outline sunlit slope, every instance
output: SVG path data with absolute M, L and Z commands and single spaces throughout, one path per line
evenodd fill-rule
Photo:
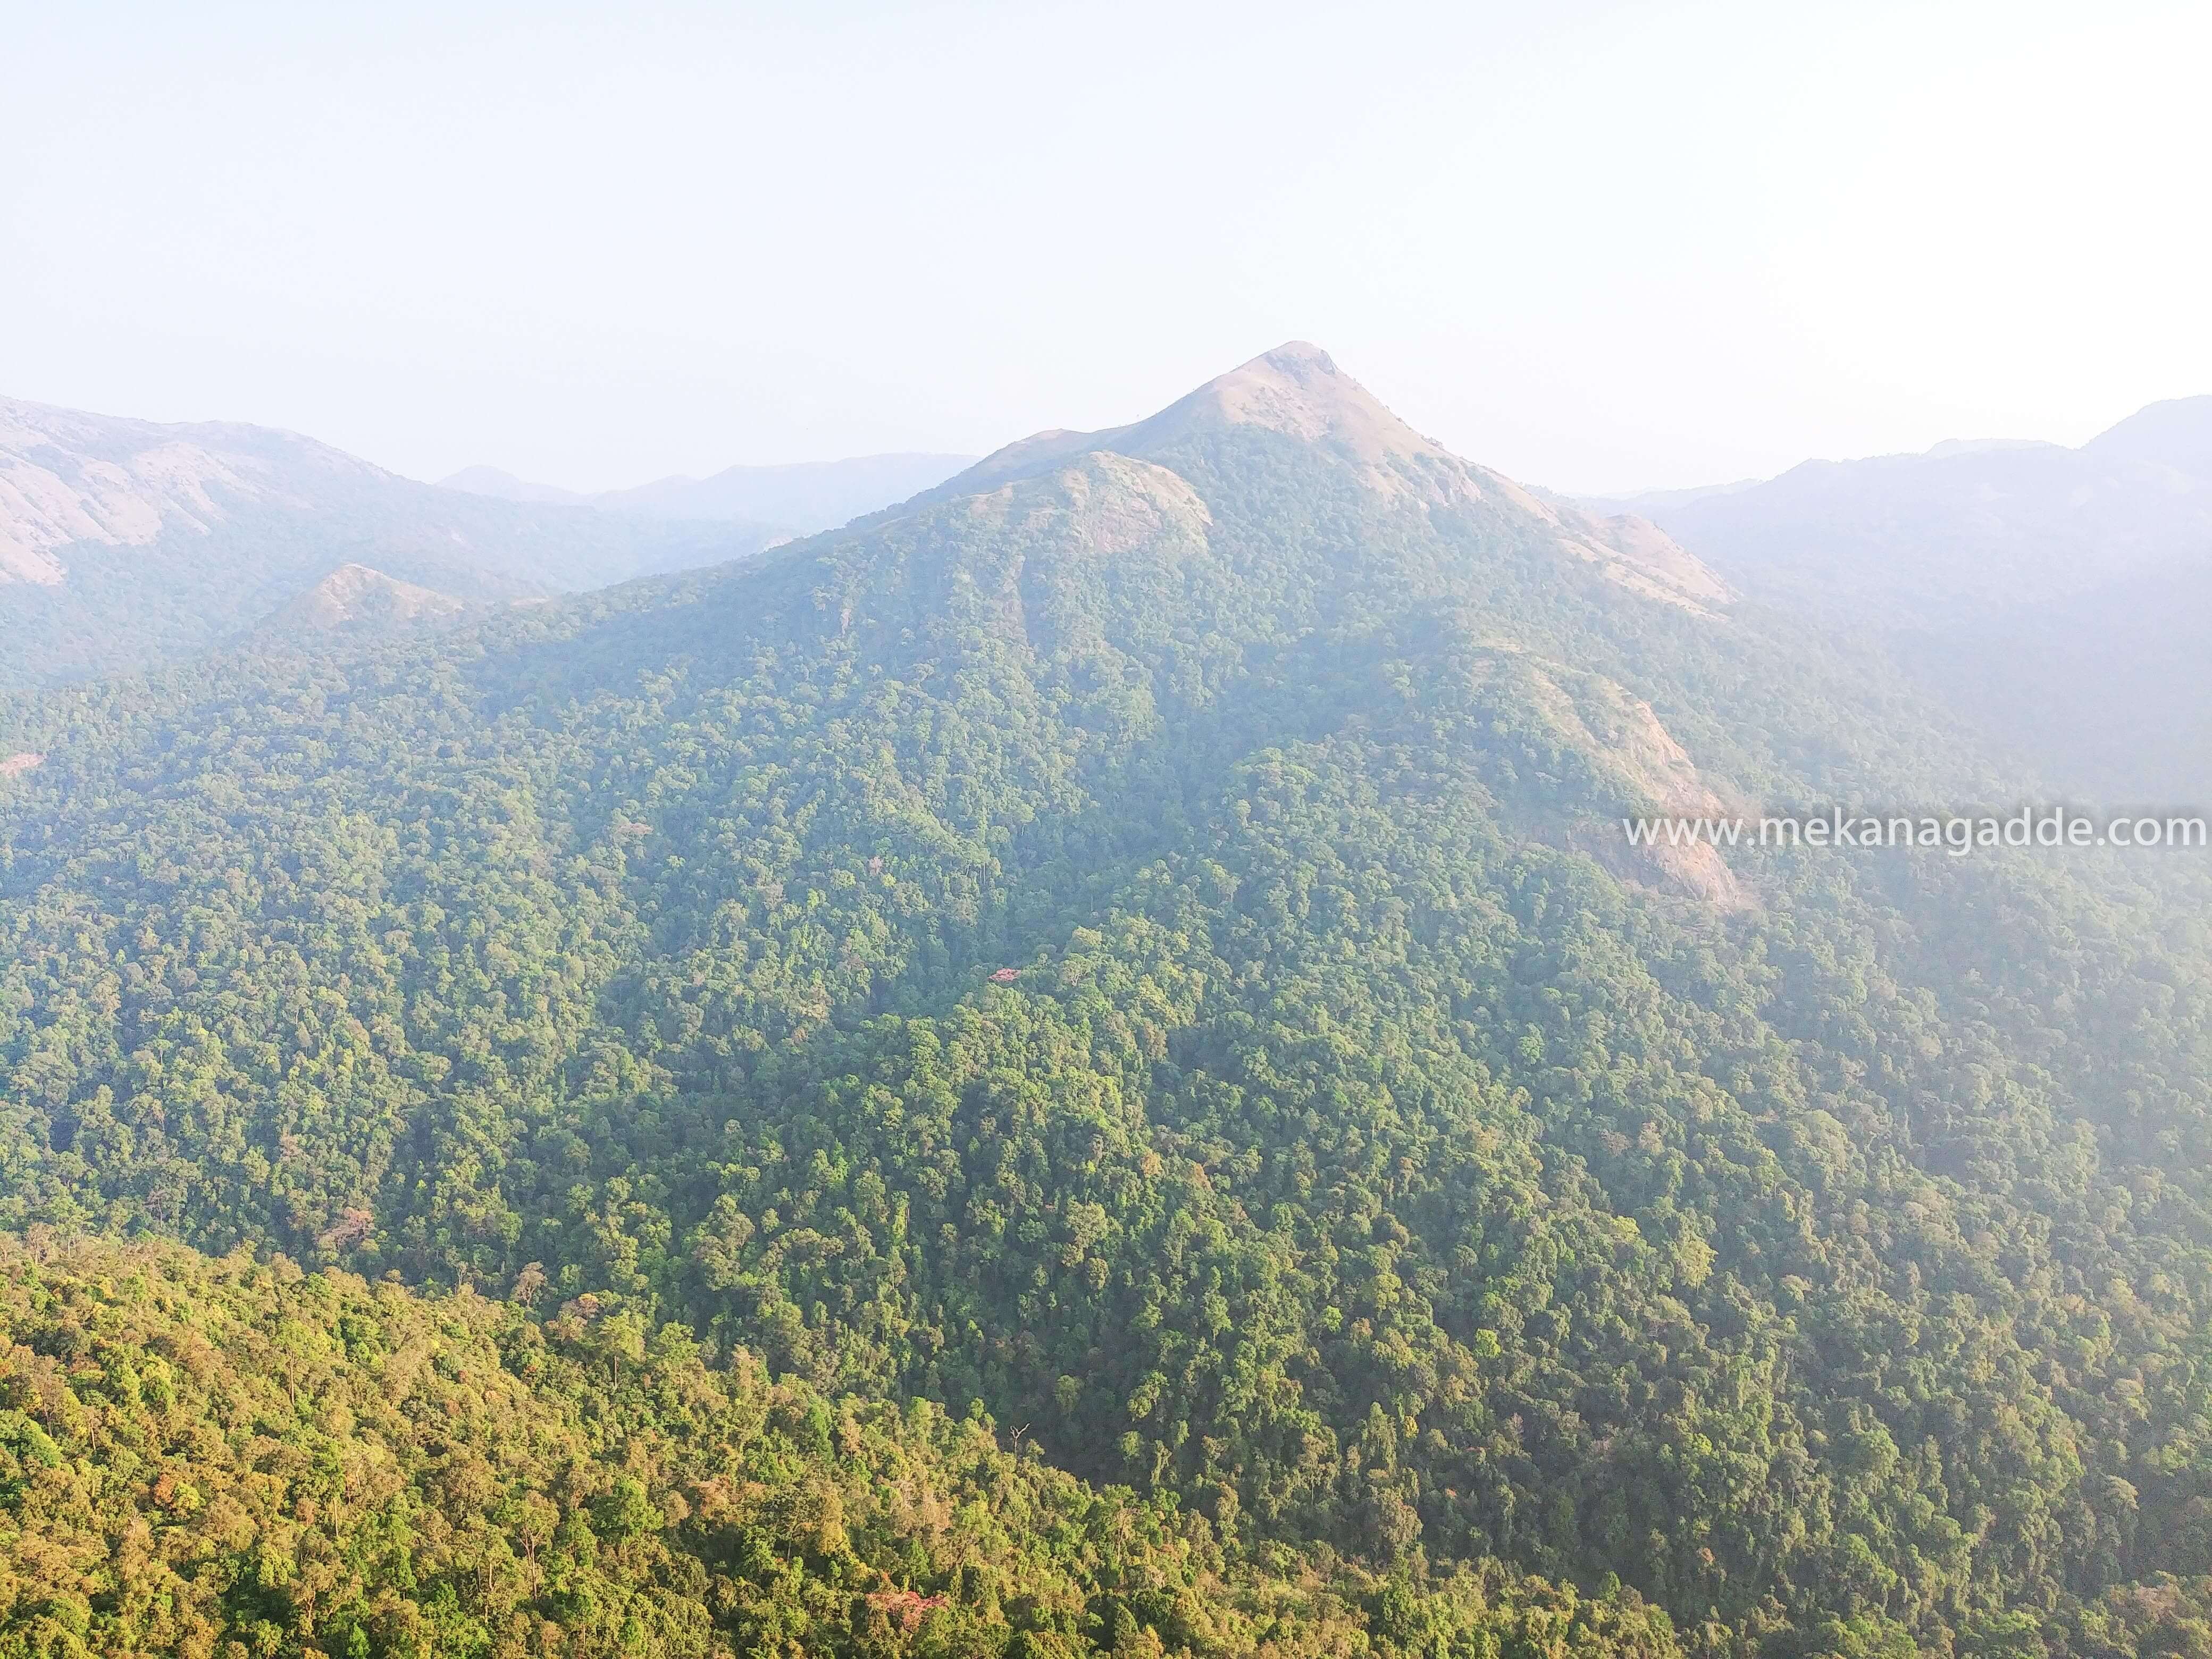
M 595 587 L 649 573 L 717 562 L 758 550 L 775 533 L 761 525 L 651 524 L 568 507 L 500 501 L 416 483 L 295 434 L 236 423 L 155 423 L 0 398 L 0 690 L 141 670 L 207 650 L 276 611 L 346 563 L 365 565 L 407 583 L 471 599 L 501 599 Z

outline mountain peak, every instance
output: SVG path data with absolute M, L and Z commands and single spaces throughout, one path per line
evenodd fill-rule
M 1370 483 L 1390 494 L 1401 493 L 1406 484 L 1394 462 L 1443 463 L 1456 475 L 1468 473 L 1467 465 L 1403 422 L 1361 384 L 1341 371 L 1326 350 L 1309 342 L 1291 340 L 1213 379 L 1151 416 L 1127 426 L 1090 432 L 1054 428 L 1012 442 L 916 501 L 924 501 L 970 494 L 1045 472 L 1089 452 L 1106 450 L 1151 460 L 1195 434 L 1230 428 L 1261 428 L 1337 451 L 1364 471 Z
M 525 480 L 498 468 L 487 465 L 473 465 L 436 481 L 440 487 L 470 494 L 520 502 L 544 504 L 585 504 L 590 497 L 560 488 Z
M 1158 413 L 1128 426 L 1097 431 L 1046 430 L 1012 443 L 899 510 L 988 494 L 1022 481 L 1046 477 L 1101 451 L 1156 464 L 1173 471 L 1208 440 L 1236 428 L 1268 430 L 1308 447 L 1322 465 L 1350 472 L 1365 489 L 1396 507 L 1505 512 L 1539 520 L 1563 551 L 1643 596 L 1705 615 L 1735 597 L 1725 583 L 1650 522 L 1632 517 L 1603 518 L 1542 500 L 1502 475 L 1468 463 L 1406 423 L 1315 343 L 1291 340 L 1207 382 Z
M 1292 378 L 1316 377 L 1337 380 L 1356 387 L 1357 383 L 1343 374 L 1330 355 L 1321 347 L 1309 341 L 1291 340 L 1257 356 L 1222 379 L 1253 373 L 1268 373 Z
M 406 582 L 356 562 L 337 566 L 311 588 L 290 600 L 272 615 L 264 627 L 295 635 L 302 632 L 326 634 L 376 631 L 392 627 L 445 621 L 465 611 L 469 605 L 459 598 Z
M 1390 459 L 1451 459 L 1442 447 L 1415 432 L 1358 381 L 1342 372 L 1325 350 L 1308 342 L 1292 340 L 1215 379 L 1158 415 L 1127 430 L 1133 440 L 1164 439 L 1208 421 L 1267 428 L 1306 441 L 1333 443 L 1370 465 Z

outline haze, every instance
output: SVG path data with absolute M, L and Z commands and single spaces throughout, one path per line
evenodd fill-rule
M 421 478 L 481 462 L 574 489 L 609 489 L 667 473 L 898 449 L 982 452 L 1036 427 L 1113 424 L 1286 337 L 1323 340 L 1421 430 L 1511 474 L 1582 491 L 1624 490 L 1774 472 L 1802 458 L 1917 449 L 1950 436 L 2032 435 L 2075 443 L 2149 400 L 2212 390 L 2211 233 L 2201 207 L 2212 121 L 2199 82 L 2212 24 L 2203 7 L 1970 4 L 1838 8 L 1401 6 L 1382 13 L 1306 5 L 637 7 L 620 23 L 556 7 L 392 5 L 343 16 L 296 7 L 7 7 L 8 96 L 0 102 L 0 390 L 56 404 L 167 419 L 244 419 L 300 429 Z

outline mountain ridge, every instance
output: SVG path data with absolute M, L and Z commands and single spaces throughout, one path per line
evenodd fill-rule
M 736 465 L 700 479 L 678 474 L 636 486 L 585 494 L 527 482 L 494 467 L 471 466 L 440 481 L 441 486 L 509 499 L 592 507 L 604 511 L 656 518 L 744 520 L 802 535 L 839 527 L 853 519 L 899 502 L 971 465 L 975 457 L 922 452 L 891 452 L 827 461 L 762 465 Z
M 2201 734 L 2212 728 L 2212 694 L 2185 640 L 2212 629 L 2212 396 L 2152 404 L 2076 448 L 2037 442 L 1943 444 L 1923 454 L 1803 463 L 1767 481 L 1591 504 L 1598 512 L 1626 505 L 1645 512 L 1753 600 L 1886 641 L 1903 670 L 1974 718 L 1989 738 L 2044 774 L 2045 787 L 2087 793 L 2108 805 L 2212 801 L 2212 766 Z
M 100 416 L 20 399 L 0 398 L 0 583 L 11 580 L 59 586 L 67 574 L 56 550 L 89 540 L 112 546 L 147 544 L 171 521 L 203 533 L 227 513 L 208 491 L 210 485 L 252 501 L 271 498 L 290 504 L 270 474 L 278 453 L 337 475 L 392 476 L 343 452 L 280 429 L 231 422 L 165 422 Z
M 1249 361 L 1139 422 L 1090 433 L 1055 428 L 1015 441 L 905 505 L 916 507 L 1018 482 L 1098 450 L 1148 459 L 1208 431 L 1245 428 L 1265 431 L 1334 453 L 1369 486 L 1387 495 L 1437 507 L 1497 497 L 1552 526 L 1563 549 L 1626 586 L 1694 611 L 1725 605 L 1735 597 L 1726 583 L 1649 521 L 1622 514 L 1605 519 L 1540 496 L 1499 473 L 1462 459 L 1400 420 L 1315 344 L 1294 340 Z
M 1923 624 L 1960 620 L 1969 607 L 2032 606 L 2076 596 L 2212 547 L 2212 395 L 2152 404 L 2075 448 L 2039 441 L 1950 441 L 1923 452 L 1843 460 L 1808 459 L 1770 478 L 1628 496 L 1579 498 L 1591 511 L 1640 514 L 1688 541 L 1758 597 L 1869 623 Z
M 751 554 L 775 538 L 767 528 L 735 524 L 689 526 L 609 517 L 579 507 L 502 502 L 416 483 L 298 434 L 236 422 L 163 423 L 0 399 L 0 688 L 142 670 L 166 658 L 209 649 L 347 562 L 365 564 L 418 586 L 483 601 L 542 595 Z

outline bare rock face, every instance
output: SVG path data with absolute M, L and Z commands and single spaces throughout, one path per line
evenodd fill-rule
M 1490 647 L 1477 656 L 1475 673 L 1488 691 L 1531 714 L 1554 742 L 1582 757 L 1618 814 L 1712 819 L 1736 814 L 1738 808 L 1700 769 L 1648 703 L 1610 678 L 1508 647 Z M 1562 826 L 1567 843 L 1594 856 L 1616 874 L 1642 885 L 1690 896 L 1724 910 L 1750 909 L 1755 902 L 1716 848 L 1704 842 L 1631 847 L 1616 817 Z
M 204 533 L 248 504 L 267 501 L 293 505 L 283 475 L 301 467 L 344 476 L 369 477 L 375 470 L 341 453 L 289 434 L 248 427 L 216 424 L 173 425 L 90 415 L 18 400 L 0 399 L 0 580 L 58 586 L 67 579 L 63 550 L 73 544 L 143 546 L 173 527 Z
M 1632 515 L 1609 517 L 1543 500 L 1504 475 L 1468 462 L 1403 422 L 1316 345 L 1292 341 L 1221 375 L 1143 422 L 1097 432 L 1047 431 L 1006 447 L 930 495 L 949 500 L 1049 472 L 1083 455 L 1101 452 L 1157 461 L 1206 432 L 1244 428 L 1271 431 L 1304 445 L 1352 472 L 1364 487 L 1389 505 L 1419 510 L 1474 510 L 1517 523 L 1571 561 L 1594 565 L 1607 577 L 1641 597 L 1716 619 L 1736 596 L 1719 576 L 1651 522 Z

